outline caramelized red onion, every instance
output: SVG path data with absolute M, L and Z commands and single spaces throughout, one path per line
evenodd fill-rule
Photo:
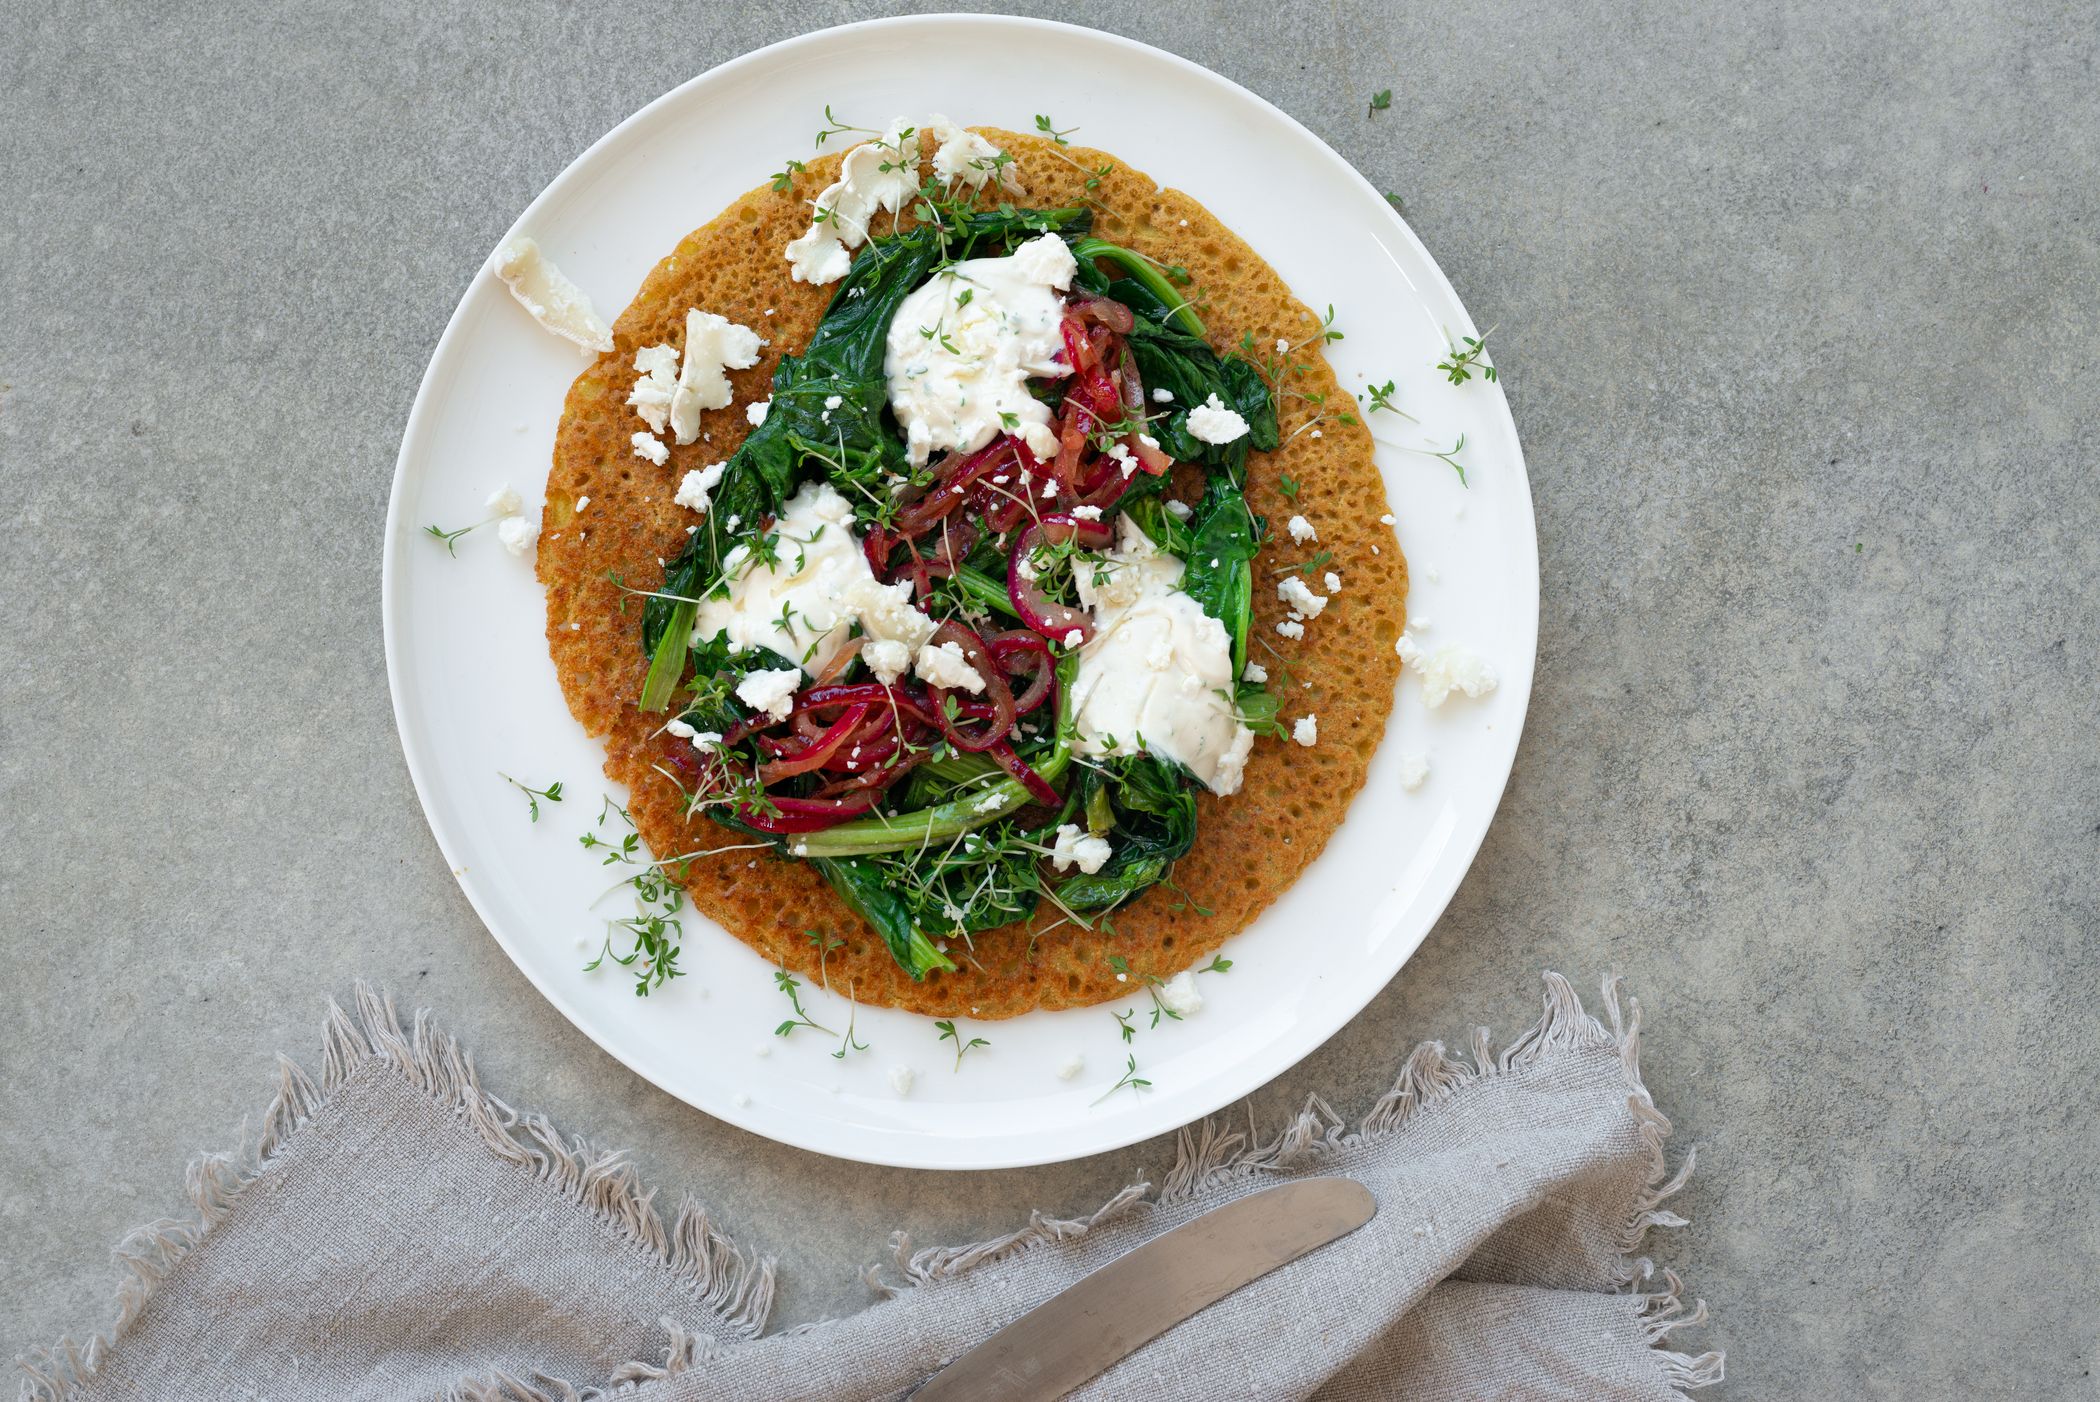
M 950 692 L 934 685 L 928 688 L 936 723 L 944 735 L 958 750 L 975 753 L 984 751 L 1000 741 L 1011 731 L 1016 714 L 1014 698 L 1004 675 L 984 641 L 974 632 L 953 619 L 941 623 L 927 644 L 937 649 L 953 642 L 959 649 L 965 661 L 983 681 L 982 703 L 992 710 L 982 729 L 965 729 L 959 705 L 955 717 L 951 718 L 944 703 Z

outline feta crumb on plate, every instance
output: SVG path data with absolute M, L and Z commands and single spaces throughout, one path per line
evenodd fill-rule
M 498 540 L 512 555 L 522 557 L 531 549 L 536 542 L 539 531 L 538 524 L 522 516 L 506 517 L 497 527 Z
M 1193 971 L 1184 970 L 1162 984 L 1157 989 L 1161 1003 L 1173 1013 L 1185 1017 L 1201 1010 L 1204 1000 L 1196 985 Z
M 603 352 L 613 349 L 612 331 L 594 309 L 588 297 L 546 257 L 532 238 L 517 235 L 498 248 L 490 264 L 494 272 L 515 298 L 544 329 L 588 351 Z
M 891 1066 L 888 1075 L 889 1084 L 899 1097 L 908 1097 L 913 1087 L 916 1073 L 911 1066 L 900 1064 Z
M 1059 1079 L 1068 1081 L 1074 1079 L 1083 1072 L 1085 1063 L 1084 1057 L 1077 1053 L 1071 1053 L 1058 1065 L 1056 1073 Z
M 495 515 L 504 517 L 515 516 L 521 513 L 523 506 L 522 497 L 508 483 L 504 483 L 489 495 L 485 504 L 487 509 Z
M 1500 680 L 1493 668 L 1479 657 L 1453 644 L 1442 644 L 1433 655 L 1425 653 L 1413 637 L 1404 632 L 1395 644 L 1395 650 L 1406 667 L 1416 671 L 1421 683 L 1425 708 L 1437 709 L 1455 690 L 1470 698 L 1477 698 L 1494 690 Z
M 1429 767 L 1426 754 L 1419 752 L 1407 752 L 1401 756 L 1400 783 L 1403 790 L 1410 792 L 1418 790 L 1429 775 Z

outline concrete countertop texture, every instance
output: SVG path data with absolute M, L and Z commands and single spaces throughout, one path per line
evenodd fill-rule
M 1026 7 L 1180 52 L 1275 101 L 1391 192 L 1492 340 L 1532 474 L 1543 560 L 1537 684 L 1513 777 L 1478 862 L 1422 950 L 1357 1019 L 1252 1101 L 1270 1121 L 1313 1092 L 1360 1114 L 1418 1040 L 1527 1025 L 1548 967 L 1586 989 L 1615 967 L 1646 1009 L 1645 1077 L 1699 1169 L 1647 1250 L 1708 1301 L 1731 1379 L 1709 1397 L 2089 1397 L 2100 1338 L 2100 1021 L 2100 19 L 2090 3 L 1639 5 L 1570 1 L 1296 5 L 1127 1 Z M 633 1156 L 668 1197 L 697 1190 L 730 1232 L 781 1260 L 777 1327 L 854 1309 L 894 1227 L 926 1243 L 984 1238 L 1036 1208 L 1076 1214 L 1172 1156 L 1168 1138 L 1061 1166 L 974 1174 L 875 1169 L 778 1146 L 711 1120 L 627 1072 L 551 1011 L 479 925 L 424 825 L 394 733 L 379 624 L 381 526 L 399 438 L 426 362 L 463 286 L 522 207 L 588 143 L 667 88 L 756 46 L 881 11 L 863 4 L 57 4 L 13 7 L 0 48 L 0 577 L 9 634 L 0 668 L 0 886 L 10 1010 L 0 1021 L 0 1317 L 13 1350 L 107 1326 L 119 1276 L 108 1249 L 132 1225 L 181 1211 L 184 1161 L 230 1144 L 269 1098 L 276 1052 L 312 1061 L 325 1002 L 367 976 L 461 1035 L 495 1093 Z

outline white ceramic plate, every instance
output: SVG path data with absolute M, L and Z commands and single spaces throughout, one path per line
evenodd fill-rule
M 1414 581 L 1410 612 L 1430 622 L 1422 641 L 1464 644 L 1500 671 L 1498 691 L 1429 712 L 1406 677 L 1386 739 L 1342 829 L 1303 879 L 1225 950 L 1235 968 L 1199 978 L 1206 1005 L 1191 1018 L 1147 1028 L 1149 998 L 963 1028 L 989 1040 L 957 1069 L 928 1019 L 861 1008 L 856 1029 L 871 1050 L 834 1060 L 836 1037 L 772 1034 L 787 1011 L 766 963 L 715 925 L 688 918 L 680 978 L 643 1000 L 617 969 L 581 971 L 622 897 L 598 903 L 610 876 L 576 842 L 607 791 L 600 748 L 569 717 L 543 639 L 543 600 L 528 563 L 508 556 L 488 528 L 461 539 L 455 559 L 420 529 L 475 521 L 490 490 L 507 480 L 538 500 L 565 391 L 582 364 L 574 349 L 538 330 L 492 276 L 477 274 L 438 345 L 407 426 L 389 508 L 384 566 L 384 620 L 392 693 L 408 763 L 437 840 L 490 932 L 557 1010 L 636 1072 L 714 1116 L 794 1146 L 867 1162 L 954 1169 L 1037 1164 L 1108 1150 L 1185 1124 L 1275 1078 L 1339 1029 L 1395 975 L 1445 907 L 1484 836 L 1512 764 L 1531 684 L 1538 616 L 1537 540 L 1518 440 L 1499 387 L 1477 380 L 1455 389 L 1432 370 L 1446 339 L 1476 330 L 1428 253 L 1374 188 L 1296 121 L 1240 87 L 1186 61 L 1113 36 L 1039 20 L 963 16 L 898 19 L 835 28 L 763 49 L 694 79 L 634 115 L 576 159 L 517 221 L 611 317 L 673 244 L 793 156 L 807 156 L 824 107 L 866 126 L 935 109 L 963 122 L 1029 130 L 1038 111 L 1074 121 L 1068 74 L 1088 73 L 1083 139 L 1194 195 L 1263 255 L 1309 306 L 1335 305 L 1346 337 L 1329 356 L 1348 387 L 1393 379 L 1418 426 L 1384 413 L 1371 418 Z M 499 772 L 567 790 L 535 825 Z M 1471 487 L 1413 446 L 1448 446 L 1463 433 Z M 844 1000 L 811 990 L 804 1001 L 814 1019 L 844 1029 Z M 1411 794 L 1398 781 L 1404 753 L 1427 753 L 1432 776 Z M 1104 1095 L 1134 1056 L 1151 1089 Z M 1132 1008 L 1140 1031 L 1126 1047 L 1110 1011 Z M 898 1066 L 917 1072 L 908 1098 L 891 1089 Z M 1056 1072 L 1075 1053 L 1086 1065 L 1071 1081 Z

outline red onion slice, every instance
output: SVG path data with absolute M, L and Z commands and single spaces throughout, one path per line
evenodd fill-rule
M 1009 598 L 1021 620 L 1039 634 L 1067 645 L 1075 645 L 1091 635 L 1092 621 L 1085 612 L 1051 598 L 1034 580 L 1024 576 L 1022 571 L 1036 545 L 1044 539 L 1044 526 L 1033 523 L 1020 534 L 1010 557 L 1008 582 Z
M 936 722 L 945 737 L 960 751 L 983 752 L 1004 738 L 1011 731 L 1015 716 L 1014 698 L 1004 675 L 982 638 L 952 618 L 939 625 L 927 645 L 938 649 L 951 641 L 959 647 L 965 661 L 984 682 L 981 705 L 988 705 L 992 712 L 980 730 L 967 730 L 957 723 L 961 716 L 959 705 L 956 718 L 949 717 L 944 701 L 947 691 L 938 687 L 928 687 Z
M 862 703 L 851 707 L 826 730 L 797 753 L 760 766 L 758 774 L 762 783 L 769 785 L 777 781 L 820 768 L 850 737 L 866 718 L 869 710 L 869 703 Z
M 1062 804 L 1062 798 L 1052 786 L 1017 756 L 1011 746 L 1000 741 L 986 751 L 1001 764 L 1038 801 L 1047 805 Z

